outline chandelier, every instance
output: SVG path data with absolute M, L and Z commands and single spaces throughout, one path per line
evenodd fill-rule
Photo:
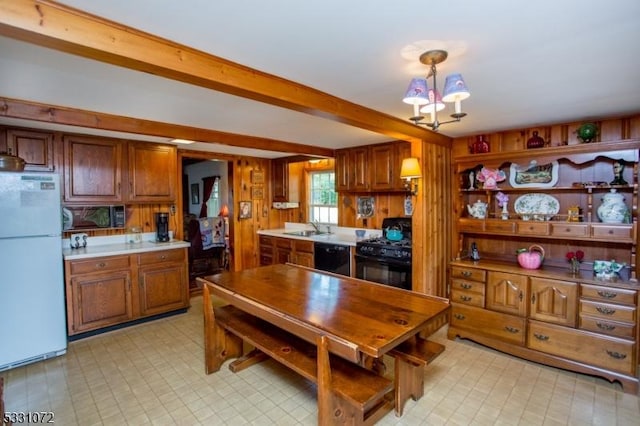
M 458 121 L 468 114 L 461 112 L 461 101 L 469 97 L 470 93 L 461 75 L 457 73 L 448 75 L 445 80 L 443 97 L 438 90 L 436 78 L 437 74 L 436 65 L 446 60 L 448 53 L 443 50 L 431 50 L 422 54 L 419 59 L 421 63 L 430 66 L 430 70 L 426 78 L 413 78 L 403 99 L 405 103 L 413 105 L 413 117 L 408 118 L 417 125 L 424 125 L 437 132 L 439 125 Z M 455 112 L 450 115 L 451 120 L 440 122 L 438 118 L 438 112 L 444 109 L 446 105 L 442 102 L 455 102 Z M 430 113 L 430 122 L 421 121 L 426 118 L 422 114 Z M 432 77 L 432 88 L 428 87 L 427 81 L 428 77 Z

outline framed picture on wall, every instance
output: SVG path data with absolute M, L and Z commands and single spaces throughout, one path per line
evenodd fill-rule
M 247 219 L 252 217 L 252 202 L 250 201 L 240 201 L 239 204 L 239 219 Z
M 263 187 L 261 186 L 252 186 L 251 189 L 251 198 L 255 200 L 262 200 L 263 198 Z
M 251 173 L 251 183 L 254 184 L 263 184 L 264 182 L 264 172 L 261 170 L 252 170 Z
M 195 183 L 191 184 L 191 204 L 199 204 L 199 185 L 198 183 Z

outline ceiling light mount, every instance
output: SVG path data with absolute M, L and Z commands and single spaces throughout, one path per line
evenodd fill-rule
M 445 61 L 449 54 L 443 50 L 429 50 L 420 55 L 419 60 L 430 68 L 426 78 L 413 78 L 406 92 L 403 102 L 413 105 L 414 115 L 408 119 L 414 122 L 414 124 L 426 126 L 437 132 L 440 125 L 459 121 L 468 114 L 461 112 L 461 101 L 469 97 L 470 93 L 460 73 L 446 76 L 443 95 L 441 96 L 437 87 L 437 65 Z M 440 122 L 437 116 L 437 112 L 442 110 L 446 107 L 443 102 L 455 102 L 455 112 L 450 114 L 451 120 Z M 424 116 L 419 113 L 430 113 L 431 122 L 423 122 Z M 429 90 L 427 80 L 432 77 L 432 88 Z

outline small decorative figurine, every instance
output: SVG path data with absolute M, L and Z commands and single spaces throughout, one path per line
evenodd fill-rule
M 476 135 L 476 140 L 473 144 L 469 146 L 470 152 L 471 154 L 475 154 L 486 153 L 490 152 L 490 146 L 486 135 Z
M 592 123 L 584 123 L 577 129 L 576 133 L 578 137 L 585 143 L 590 143 L 596 137 L 598 132 L 598 128 L 596 124 Z
M 473 190 L 476 189 L 475 186 L 475 173 L 473 170 L 469 172 L 469 176 L 468 178 L 469 182 L 469 186 L 468 188 L 469 190 Z
M 471 245 L 470 256 L 471 260 L 475 261 L 479 261 L 480 259 L 479 251 L 475 242 L 474 241 Z
M 623 179 L 622 175 L 624 168 L 624 164 L 620 161 L 616 161 L 613 165 L 614 180 L 610 182 L 610 185 L 628 185 L 628 183 Z
M 538 135 L 538 131 L 533 131 L 533 136 L 527 140 L 527 148 L 529 149 L 540 148 L 544 147 L 545 143 L 544 139 Z
M 572 206 L 568 208 L 568 214 L 567 221 L 570 222 L 579 222 L 580 220 L 581 208 L 578 206 Z

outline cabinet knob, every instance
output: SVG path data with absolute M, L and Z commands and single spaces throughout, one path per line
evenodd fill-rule
M 597 306 L 596 309 L 599 312 L 605 315 L 611 315 L 615 313 L 616 311 L 615 309 L 607 308 L 608 307 Z
M 462 270 L 461 275 L 465 277 L 469 277 L 472 276 L 472 272 L 468 271 L 463 271 Z
M 467 302 L 473 299 L 471 298 L 473 297 L 463 295 L 462 296 L 461 294 L 460 299 L 463 301 Z
M 606 350 L 607 354 L 613 358 L 620 360 L 622 360 L 626 358 L 626 354 L 623 354 L 618 352 Z
M 613 230 L 609 230 L 608 232 L 611 236 L 612 234 L 613 236 L 614 232 Z
M 472 287 L 472 285 L 467 283 L 461 283 L 460 286 L 461 288 L 466 289 L 471 289 Z
M 166 260 L 166 255 L 161 255 L 160 258 L 160 260 Z
M 102 268 L 106 267 L 106 263 L 105 262 L 101 262 L 97 264 L 96 267 L 98 268 Z
M 534 333 L 534 337 L 539 340 L 542 341 L 547 341 L 549 340 L 549 336 L 536 333 Z
M 607 298 L 609 299 L 614 298 L 617 296 L 617 293 L 608 291 L 598 291 L 597 294 L 602 297 Z
M 460 314 L 456 314 L 458 313 L 454 314 L 454 317 L 459 320 L 464 320 L 466 317 L 464 315 Z

